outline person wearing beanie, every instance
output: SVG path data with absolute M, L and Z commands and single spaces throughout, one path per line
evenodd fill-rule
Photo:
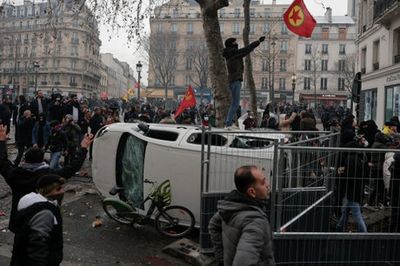
M 63 186 L 66 180 L 58 175 L 51 174 L 40 177 L 36 183 L 36 192 L 31 192 L 20 199 L 17 207 L 18 211 L 15 217 L 15 234 L 11 261 L 11 265 L 49 265 L 53 266 L 58 265 L 62 262 L 63 256 L 63 242 L 62 219 L 60 209 L 61 200 L 64 194 Z
M 247 46 L 243 48 L 239 49 L 235 38 L 228 38 L 225 42 L 225 47 L 223 53 L 224 58 L 226 59 L 226 63 L 228 71 L 229 85 L 229 90 L 231 91 L 232 99 L 231 105 L 225 122 L 228 129 L 231 128 L 234 118 L 239 107 L 240 99 L 240 95 L 241 83 L 243 80 L 243 75 L 244 69 L 243 58 L 249 54 L 265 40 L 265 36 L 261 36 L 258 40 L 253 42 Z
M 24 161 L 19 167 L 13 165 L 8 159 L 6 144 L 6 128 L 0 124 L 0 173 L 4 178 L 6 182 L 10 187 L 12 192 L 12 203 L 9 226 L 9 228 L 13 233 L 15 230 L 15 216 L 17 209 L 17 205 L 20 199 L 27 194 L 35 191 L 37 182 L 40 177 L 45 175 L 52 174 L 58 175 L 68 179 L 74 175 L 81 167 L 86 157 L 87 150 L 91 143 L 94 135 L 87 134 L 80 144 L 80 148 L 69 164 L 65 164 L 63 168 L 59 169 L 50 169 L 49 165 L 43 161 L 44 157 L 44 151 L 41 149 L 33 147 L 27 150 Z

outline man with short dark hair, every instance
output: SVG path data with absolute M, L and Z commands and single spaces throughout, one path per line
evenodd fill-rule
M 18 167 L 14 166 L 7 158 L 6 139 L 6 127 L 0 125 L 0 173 L 5 179 L 5 180 L 12 190 L 12 206 L 9 227 L 12 232 L 13 230 L 14 220 L 18 202 L 23 196 L 31 192 L 35 191 L 35 186 L 37 181 L 41 176 L 49 174 L 55 174 L 63 177 L 67 179 L 73 176 L 81 167 L 86 157 L 88 147 L 92 141 L 93 135 L 86 135 L 81 143 L 81 147 L 74 158 L 72 159 L 70 164 L 66 164 L 62 169 L 50 169 L 49 165 L 44 162 L 44 150 L 37 148 L 30 148 L 25 154 L 25 159 L 23 164 Z
M 48 112 L 48 108 L 47 103 L 48 105 L 48 99 L 45 98 L 43 93 L 40 89 L 39 91 L 38 89 L 36 97 L 31 103 L 31 110 L 33 115 L 38 119 L 40 114 L 44 114 L 47 119 Z
M 235 171 L 234 179 L 236 188 L 223 200 L 218 202 L 218 211 L 211 219 L 209 225 L 209 229 L 216 259 L 219 264 L 227 266 L 235 265 L 239 266 L 252 265 L 274 265 L 274 259 L 272 247 L 272 237 L 271 230 L 266 212 L 266 206 L 265 202 L 269 197 L 270 190 L 268 182 L 260 169 L 256 166 L 242 166 Z
M 36 192 L 32 192 L 22 197 L 18 204 L 18 211 L 15 217 L 15 233 L 11 265 L 60 265 L 63 258 L 63 244 L 62 219 L 60 210 L 61 200 L 64 194 L 63 186 L 65 179 L 57 175 L 46 175 L 39 178 L 36 184 Z

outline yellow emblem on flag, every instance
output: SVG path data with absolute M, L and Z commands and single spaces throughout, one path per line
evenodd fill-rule
M 292 26 L 296 27 L 300 27 L 304 22 L 304 13 L 300 5 L 295 5 L 292 9 L 289 14 L 289 22 Z

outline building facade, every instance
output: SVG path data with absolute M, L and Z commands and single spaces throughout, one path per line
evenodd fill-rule
M 324 16 L 316 16 L 317 25 L 311 37 L 312 38 L 299 38 L 298 45 L 296 65 L 297 72 L 296 93 L 296 100 L 309 103 L 312 105 L 316 104 L 333 105 L 340 105 L 345 106 L 350 94 L 353 80 L 356 68 L 357 51 L 355 43 L 357 30 L 354 22 L 350 16 L 332 16 L 332 9 L 328 7 Z
M 157 9 L 154 16 L 150 18 L 151 37 L 150 35 L 148 90 L 155 92 L 156 97 L 165 98 L 165 89 L 167 89 L 168 96 L 177 98 L 184 93 L 188 85 L 192 85 L 196 90 L 198 94 L 204 92 L 203 88 L 209 88 L 210 84 L 208 76 L 208 55 L 203 32 L 202 20 L 198 3 L 191 0 L 177 6 L 170 6 Z M 270 91 L 273 87 L 276 99 L 289 100 L 292 98 L 291 79 L 292 75 L 295 71 L 295 57 L 298 38 L 293 34 L 289 32 L 283 20 L 282 15 L 290 5 L 279 5 L 274 2 L 268 5 L 262 4 L 258 1 L 253 1 L 250 8 L 251 23 L 250 28 L 250 41 L 255 41 L 261 36 L 266 36 L 266 40 L 252 53 L 253 73 L 258 99 L 269 100 Z M 234 0 L 230 3 L 229 7 L 224 8 L 219 11 L 219 19 L 221 32 L 223 40 L 232 37 L 237 38 L 238 45 L 243 47 L 242 30 L 244 26 L 243 1 Z M 242 88 L 243 97 L 250 97 L 245 81 Z M 160 52 L 162 47 L 167 52 Z
M 129 89 L 134 88 L 136 81 L 133 75 L 133 70 L 128 63 L 120 61 L 113 56 L 113 54 L 107 53 L 101 53 L 101 60 L 103 67 L 101 71 L 102 75 L 102 92 L 106 94 L 110 98 L 120 98 L 127 94 Z
M 78 13 L 70 1 L 50 1 L 40 2 L 24 1 L 24 5 L 13 5 L 4 3 L 0 17 L 0 84 L 3 89 L 8 89 L 16 94 L 33 95 L 36 90 L 41 90 L 46 93 L 59 92 L 65 95 L 72 94 L 81 94 L 88 97 L 98 95 L 100 80 L 99 68 L 100 62 L 99 49 L 101 44 L 96 20 L 84 5 Z M 47 10 L 52 10 L 51 17 Z
M 381 127 L 394 116 L 400 117 L 400 16 L 400 2 L 396 0 L 361 0 L 358 21 L 358 39 L 357 39 L 359 59 L 359 70 L 362 75 L 362 90 L 360 99 L 359 114 L 360 121 L 374 119 L 379 127 Z

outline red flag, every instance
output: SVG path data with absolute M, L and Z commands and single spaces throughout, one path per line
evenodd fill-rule
M 196 105 L 195 93 L 191 86 L 189 84 L 189 86 L 182 101 L 177 109 L 175 113 L 175 118 L 177 118 L 185 109 L 190 108 Z
M 303 1 L 304 0 L 295 0 L 286 11 L 283 16 L 285 22 L 289 30 L 296 34 L 300 36 L 307 37 L 311 37 L 313 31 L 316 25 L 316 22 L 313 16 L 309 12 Z

